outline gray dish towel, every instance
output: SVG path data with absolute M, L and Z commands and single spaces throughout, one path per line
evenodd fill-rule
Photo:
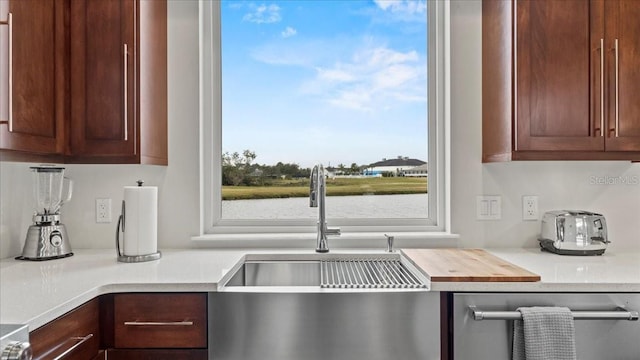
M 512 360 L 577 360 L 576 354 L 574 321 L 570 309 L 563 307 L 522 307 L 517 309 L 522 315 L 522 320 L 515 320 L 513 330 L 513 347 Z

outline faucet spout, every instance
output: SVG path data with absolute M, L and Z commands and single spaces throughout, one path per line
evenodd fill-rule
M 325 253 L 329 251 L 327 235 L 333 235 L 340 236 L 340 228 L 328 228 L 326 220 L 326 208 L 325 204 L 326 192 L 326 180 L 324 168 L 320 163 L 312 169 L 310 180 L 310 193 L 309 197 L 310 201 L 310 207 L 318 207 L 317 238 L 316 252 Z

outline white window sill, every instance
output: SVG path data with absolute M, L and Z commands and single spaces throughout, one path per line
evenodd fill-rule
M 197 247 L 244 248 L 315 248 L 316 233 L 235 233 L 233 234 L 206 234 L 190 238 Z M 389 232 L 395 237 L 394 248 L 412 248 L 457 247 L 459 235 L 442 232 Z M 386 239 L 383 232 L 358 232 L 354 233 L 343 233 L 341 236 L 329 236 L 329 249 L 342 248 L 386 248 Z

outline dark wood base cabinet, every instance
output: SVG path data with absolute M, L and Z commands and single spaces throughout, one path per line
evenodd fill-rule
M 30 339 L 35 359 L 40 360 L 58 359 L 63 360 L 98 360 L 107 359 L 127 360 L 131 359 L 142 360 L 177 360 L 200 359 L 204 360 L 208 358 L 207 309 L 207 293 L 127 293 L 103 295 L 86 303 L 53 321 L 31 332 Z
M 43 360 L 48 359 L 81 360 L 87 360 L 92 359 L 98 354 L 100 343 L 99 303 L 98 299 L 94 299 L 86 303 L 55 320 L 37 329 L 30 332 L 30 342 L 32 346 L 33 354 L 33 359 Z
M 101 319 L 104 333 L 102 347 L 107 350 L 107 358 L 124 360 L 133 359 L 207 359 L 207 293 L 132 293 L 107 295 L 101 298 L 102 312 Z
M 208 359 L 208 349 L 154 349 L 150 350 L 132 349 L 110 349 L 105 352 L 105 359 L 114 360 L 204 360 Z

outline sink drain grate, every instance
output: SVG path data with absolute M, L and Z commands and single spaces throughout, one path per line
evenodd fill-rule
M 361 260 L 330 260 L 321 262 L 321 288 L 426 288 L 427 286 L 413 274 L 398 260 L 363 259 Z

